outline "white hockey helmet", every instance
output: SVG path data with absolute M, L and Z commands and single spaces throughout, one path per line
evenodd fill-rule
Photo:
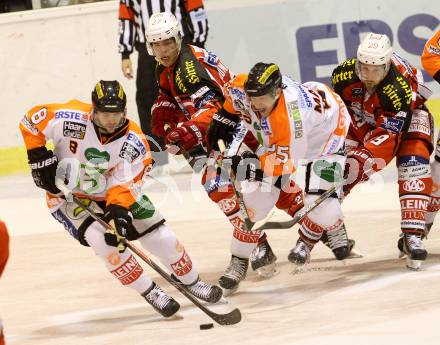
M 152 43 L 162 41 L 170 38 L 174 38 L 178 46 L 179 51 L 180 50 L 182 39 L 179 23 L 176 18 L 172 13 L 168 12 L 161 12 L 152 15 L 149 20 L 147 28 L 145 32 L 147 50 L 150 55 L 154 56 L 154 52 L 152 47 Z
M 389 38 L 384 34 L 377 34 L 370 32 L 364 39 L 359 46 L 357 52 L 357 60 L 363 64 L 374 65 L 389 65 L 393 51 L 391 45 Z

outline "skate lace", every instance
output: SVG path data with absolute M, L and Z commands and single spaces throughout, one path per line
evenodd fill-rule
M 348 245 L 348 241 L 344 225 L 341 226 L 341 227 L 335 230 L 329 231 L 327 233 L 329 247 L 333 250 Z
M 296 253 L 302 256 L 302 257 L 306 257 L 309 255 L 310 251 L 309 247 L 302 241 L 299 241 L 295 248 L 294 249 L 294 253 Z
M 420 237 L 416 235 L 408 235 L 406 240 L 409 248 L 411 250 L 424 249 L 422 241 Z
M 266 243 L 264 243 L 257 246 L 255 251 L 252 253 L 255 258 L 263 258 L 266 254 L 267 250 L 267 246 Z
M 199 280 L 198 282 L 188 288 L 191 292 L 194 295 L 199 298 L 204 299 L 209 298 L 212 290 L 212 285 L 211 285 Z
M 232 257 L 230 264 L 227 268 L 224 275 L 232 278 L 235 280 L 241 280 L 245 275 L 247 271 L 247 260 L 245 259 L 241 259 L 236 257 Z
M 171 298 L 167 295 L 160 288 L 156 286 L 145 296 L 151 304 L 160 309 L 163 309 L 171 300 Z

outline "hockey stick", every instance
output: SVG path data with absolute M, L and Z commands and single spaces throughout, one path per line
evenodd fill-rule
M 233 170 L 229 169 L 228 173 L 231 181 L 231 185 L 235 195 L 238 201 L 239 207 L 244 217 L 246 230 L 249 231 L 255 231 L 260 230 L 257 228 L 261 228 L 271 216 L 272 214 L 270 213 L 263 219 L 255 223 L 250 220 L 249 214 L 242 195 L 236 188 L 236 176 Z M 220 138 L 217 143 L 221 153 L 224 154 L 226 151 L 226 147 L 224 141 Z
M 166 272 L 137 247 L 123 237 L 119 237 L 119 239 L 125 247 L 129 248 L 133 252 L 154 270 L 163 278 L 172 285 L 196 306 L 220 325 L 232 325 L 241 321 L 241 311 L 237 308 L 226 314 L 219 314 L 212 311 L 206 307 L 193 296 L 182 283 L 177 282 L 170 277 Z M 106 222 L 90 208 L 83 203 L 79 198 L 75 196 L 72 192 L 66 185 L 63 180 L 57 177 L 56 180 L 56 185 L 65 196 L 67 201 L 71 201 L 88 212 L 92 218 L 93 218 L 101 225 L 105 228 L 117 234 L 116 230 L 111 225 Z
M 332 195 L 341 185 L 338 184 L 333 186 L 327 190 L 321 195 L 312 203 L 307 206 L 302 208 L 291 220 L 283 222 L 268 222 L 264 224 L 256 230 L 273 229 L 287 229 L 292 227 L 295 225 L 318 206 Z
M 174 144 L 167 146 L 166 151 L 172 154 L 175 154 L 180 151 L 190 166 L 194 171 L 199 172 L 203 165 L 202 163 L 200 167 L 196 167 L 197 162 L 198 163 L 199 159 L 196 157 L 191 156 L 189 152 L 184 149 L 181 144 Z M 171 130 L 171 126 L 169 124 L 165 124 L 164 127 L 165 132 L 167 133 Z M 178 148 L 178 151 L 171 150 L 173 146 Z

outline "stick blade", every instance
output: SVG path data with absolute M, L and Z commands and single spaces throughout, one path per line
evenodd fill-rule
M 210 312 L 209 316 L 216 322 L 221 325 L 232 325 L 236 324 L 240 322 L 242 318 L 240 310 L 236 308 L 230 312 L 226 314 L 217 314 L 213 312 Z

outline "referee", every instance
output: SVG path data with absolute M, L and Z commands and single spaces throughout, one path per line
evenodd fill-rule
M 133 70 L 130 56 L 135 49 L 138 53 L 138 61 L 136 79 L 136 101 L 141 128 L 148 139 L 152 151 L 160 152 L 163 145 L 161 138 L 152 135 L 150 126 L 151 118 L 151 108 L 158 94 L 158 87 L 155 76 L 156 59 L 147 53 L 145 39 L 145 29 L 151 14 L 167 11 L 173 13 L 179 22 L 183 36 L 183 42 L 195 45 L 204 48 L 208 32 L 208 23 L 202 0 L 120 0 L 119 13 L 119 49 L 122 59 L 121 67 L 125 78 L 133 79 Z M 153 158 L 158 166 L 166 163 L 166 154 L 158 155 L 153 153 Z

